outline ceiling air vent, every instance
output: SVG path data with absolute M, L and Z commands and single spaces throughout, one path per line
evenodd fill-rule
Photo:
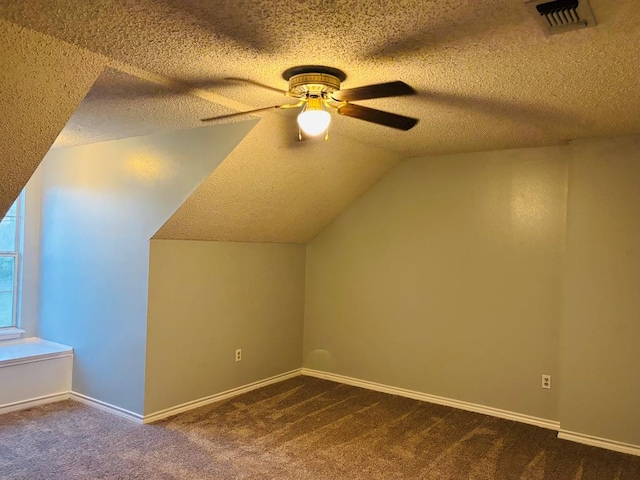
M 531 12 L 544 29 L 550 34 L 562 33 L 571 30 L 588 27 L 595 26 L 596 22 L 588 0 L 528 0 L 524 3 L 529 7 Z

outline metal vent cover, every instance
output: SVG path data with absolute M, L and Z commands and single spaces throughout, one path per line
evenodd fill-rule
M 548 34 L 553 34 L 562 33 L 567 31 L 594 26 L 596 25 L 596 21 L 590 6 L 588 0 L 526 0 L 525 3 L 529 8 L 531 13 Z

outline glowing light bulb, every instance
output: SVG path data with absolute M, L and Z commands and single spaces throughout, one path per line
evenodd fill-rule
M 311 136 L 320 135 L 326 131 L 330 123 L 331 117 L 328 111 L 323 110 L 307 109 L 298 115 L 297 121 L 302 131 Z

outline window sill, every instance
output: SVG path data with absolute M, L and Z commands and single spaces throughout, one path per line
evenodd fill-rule
M 73 352 L 72 347 L 48 341 L 35 337 L 32 337 L 23 339 L 0 343 L 0 368 L 8 366 L 56 358 L 72 356 Z
M 12 327 L 10 328 L 4 328 L 0 329 L 0 342 L 7 340 L 13 340 L 19 338 L 25 331 L 18 328 Z

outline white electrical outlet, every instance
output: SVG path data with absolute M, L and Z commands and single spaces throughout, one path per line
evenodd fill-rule
M 542 374 L 542 383 L 541 387 L 544 389 L 551 389 L 551 375 Z
M 237 349 L 235 353 L 235 361 L 237 362 L 241 361 L 242 357 L 242 351 L 241 349 Z

